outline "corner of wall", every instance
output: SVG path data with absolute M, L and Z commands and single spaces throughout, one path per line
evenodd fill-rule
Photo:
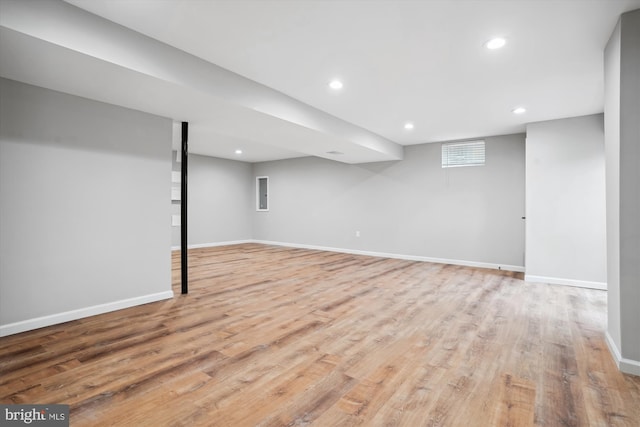
M 620 351 L 615 342 L 611 336 L 608 331 L 605 331 L 605 340 L 607 344 L 609 350 L 617 366 L 621 372 L 632 375 L 640 376 L 640 361 L 623 358 Z

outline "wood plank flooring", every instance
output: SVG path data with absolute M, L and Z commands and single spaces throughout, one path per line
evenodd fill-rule
M 173 255 L 174 299 L 75 321 L 0 339 L 0 403 L 65 403 L 71 405 L 71 426 L 305 426 L 640 426 L 640 378 L 619 373 L 605 344 L 606 292 L 523 282 L 520 274 L 501 271 L 249 244 L 190 251 L 190 295 L 179 296 L 179 255 Z

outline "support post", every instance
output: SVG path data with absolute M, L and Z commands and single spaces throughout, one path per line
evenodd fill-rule
M 188 275 L 187 220 L 187 196 L 188 184 L 187 180 L 188 174 L 188 122 L 182 122 L 181 166 L 181 294 L 188 294 Z

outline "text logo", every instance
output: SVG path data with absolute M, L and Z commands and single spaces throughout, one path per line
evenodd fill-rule
M 57 404 L 45 405 L 8 405 L 0 404 L 0 424 L 3 426 L 28 426 L 51 427 L 69 427 L 69 406 Z

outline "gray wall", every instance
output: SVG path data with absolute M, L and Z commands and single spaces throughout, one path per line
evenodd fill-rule
M 254 204 L 252 183 L 251 164 L 242 162 L 189 154 L 189 162 L 188 239 L 189 245 L 196 245 L 243 240 L 252 239 L 252 208 Z M 179 227 L 175 227 L 178 231 L 177 238 L 174 230 L 174 246 L 180 246 Z
M 620 24 L 619 21 L 605 49 L 604 55 L 605 65 L 605 143 L 606 165 L 606 199 L 607 241 L 607 268 L 608 296 L 607 300 L 608 308 L 607 313 L 608 317 L 607 332 L 614 345 L 619 353 L 621 338 L 620 321 L 620 165 Z
M 404 161 L 357 165 L 349 165 L 316 158 L 303 158 L 254 164 L 253 176 L 270 176 L 269 212 L 254 212 L 254 238 L 260 240 L 444 259 L 522 267 L 524 250 L 524 166 L 524 134 L 486 138 L 486 166 L 441 169 L 441 143 L 406 146 Z
M 181 242 L 181 226 L 173 226 L 173 220 L 172 222 L 171 233 L 172 249 L 179 249 Z M 172 151 L 172 171 L 180 173 L 181 169 L 181 162 L 177 162 L 177 156 L 181 156 L 181 152 Z M 181 201 L 177 200 L 177 201 L 172 200 L 171 207 L 171 211 L 172 217 L 177 215 L 179 217 L 181 213 Z M 172 182 L 172 192 L 174 188 L 175 189 L 180 190 L 181 186 L 180 182 Z
M 640 334 L 637 329 L 640 324 L 640 135 L 640 82 L 638 71 L 640 67 L 640 10 L 623 14 L 605 49 L 605 139 L 607 163 L 607 202 L 608 278 L 609 282 L 608 309 L 608 339 L 623 371 L 640 375 Z
M 621 257 L 620 268 L 621 328 L 622 336 L 621 349 L 623 357 L 636 361 L 636 374 L 640 376 L 640 206 L 640 10 L 621 15 L 621 56 L 620 123 L 620 251 Z
M 527 126 L 526 156 L 526 203 L 527 207 L 526 254 L 526 279 L 548 283 L 571 284 L 606 289 L 606 216 L 605 193 L 605 167 L 603 114 L 534 123 Z
M 125 300 L 136 301 L 171 296 L 170 255 L 171 234 L 170 223 L 171 120 L 11 81 L 2 79 L 0 85 L 0 327 L 45 316 L 55 316 L 62 313 Z

